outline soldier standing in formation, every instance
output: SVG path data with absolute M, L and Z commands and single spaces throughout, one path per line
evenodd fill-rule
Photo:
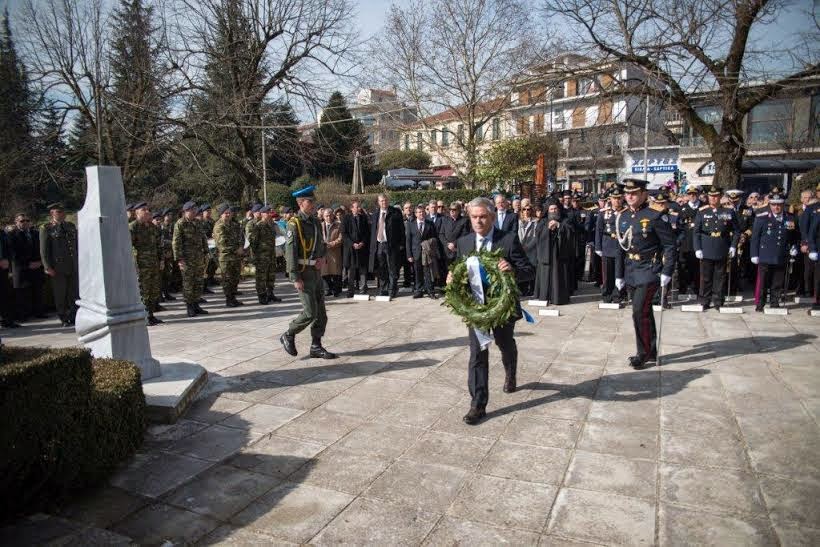
M 12 257 L 11 269 L 14 289 L 16 294 L 17 312 L 17 319 L 23 319 L 29 315 L 39 318 L 47 317 L 44 312 L 43 295 L 44 276 L 40 254 L 39 233 L 31 224 L 29 216 L 19 212 L 15 219 L 16 229 L 7 237 Z
M 734 257 L 729 259 L 728 264 L 726 295 L 730 297 L 736 296 L 741 290 L 741 286 L 742 272 L 745 266 L 744 257 L 748 262 L 748 252 L 743 252 L 748 250 L 748 241 L 751 236 L 754 217 L 754 213 L 751 208 L 744 204 L 742 200 L 743 191 L 736 189 L 731 189 L 726 191 L 738 222 L 740 234 L 737 244 L 736 252 Z
M 296 356 L 295 335 L 310 326 L 312 339 L 309 355 L 316 358 L 335 359 L 336 355 L 323 348 L 321 341 L 326 329 L 327 319 L 320 272 L 325 253 L 325 248 L 321 235 L 321 226 L 314 214 L 314 186 L 309 186 L 293 193 L 299 207 L 299 212 L 289 220 L 288 225 L 285 254 L 287 264 L 286 270 L 299 295 L 302 311 L 290 324 L 288 329 L 279 339 L 288 355 Z
M 188 317 L 193 317 L 199 314 L 207 314 L 208 312 L 199 306 L 203 286 L 202 282 L 204 267 L 204 257 L 207 250 L 207 242 L 196 218 L 197 208 L 195 202 L 189 201 L 182 206 L 183 215 L 176 223 L 174 227 L 172 245 L 175 260 L 179 266 L 182 275 L 183 295 L 186 305 Z
M 699 266 L 694 250 L 693 244 L 694 222 L 701 205 L 698 188 L 691 185 L 686 191 L 688 202 L 681 207 L 678 218 L 678 227 L 681 233 L 680 238 L 678 265 L 678 282 L 679 294 L 698 294 Z
M 733 209 L 720 206 L 720 200 L 723 193 L 721 189 L 713 186 L 707 190 L 708 205 L 702 206 L 696 216 L 693 230 L 693 245 L 696 256 L 700 263 L 699 302 L 706 311 L 712 304 L 717 310 L 724 305 L 724 283 L 726 274 L 727 260 L 735 258 L 741 231 L 737 217 Z
M 790 255 L 792 262 L 798 253 L 797 246 L 801 237 L 793 215 L 784 212 L 785 199 L 779 188 L 773 188 L 768 198 L 769 210 L 757 214 L 754 225 L 750 249 L 751 260 L 758 268 L 757 280 L 755 289 L 756 311 L 762 312 L 767 301 L 771 308 L 779 308 L 783 291 L 788 289 L 784 283 Z
M 151 213 L 146 202 L 142 202 L 134 205 L 136 219 L 129 224 L 129 229 L 141 296 L 148 315 L 147 322 L 150 327 L 164 322 L 153 315 L 157 310 L 161 294 L 162 248 L 160 231 L 151 221 Z
M 616 287 L 620 290 L 627 286 L 633 288 L 633 323 L 636 335 L 637 354 L 629 358 L 629 365 L 638 370 L 646 368 L 657 360 L 657 335 L 652 306 L 653 297 L 659 289 L 669 285 L 675 267 L 676 239 L 667 215 L 653 207 L 648 206 L 647 180 L 624 178 L 624 190 L 628 206 L 618 216 L 616 223 L 619 239 L 620 257 L 616 261 Z
M 160 225 L 161 241 L 163 252 L 162 291 L 162 296 L 164 301 L 176 301 L 175 297 L 170 292 L 178 290 L 177 277 L 179 273 L 179 269 L 174 257 L 173 249 L 174 215 L 170 208 L 162 211 L 162 221 Z
M 595 235 L 595 252 L 601 259 L 601 272 L 602 276 L 601 291 L 603 302 L 608 303 L 621 303 L 624 291 L 615 288 L 616 270 L 616 260 L 621 259 L 621 250 L 618 244 L 616 222 L 617 216 L 622 210 L 622 200 L 623 194 L 620 185 L 615 185 L 606 194 L 609 199 L 609 205 L 604 207 L 599 213 L 596 224 Z
M 40 254 L 46 274 L 51 277 L 54 296 L 54 301 L 58 316 L 64 327 L 74 325 L 77 308 L 76 301 L 79 297 L 78 276 L 77 230 L 74 224 L 65 220 L 65 213 L 62 203 L 51 203 L 48 207 L 51 218 L 50 222 L 43 225 L 40 230 Z
M 274 294 L 275 281 L 276 237 L 283 235 L 278 225 L 272 218 L 272 210 L 268 205 L 261 208 L 261 218 L 253 227 L 250 233 L 249 241 L 255 267 L 255 286 L 259 303 L 264 305 L 273 302 L 278 302 L 282 300 Z
M 209 249 L 206 255 L 205 276 L 203 293 L 214 293 L 209 287 L 216 284 L 215 275 L 217 268 L 217 262 L 214 256 Z M 212 217 L 212 210 L 210 204 L 207 203 L 200 206 L 199 211 L 202 216 L 201 224 L 206 241 L 212 238 L 215 222 Z
M 237 307 L 243 305 L 236 297 L 242 265 L 242 258 L 245 254 L 244 243 L 245 239 L 240 224 L 233 218 L 233 211 L 229 204 L 223 203 L 217 210 L 220 217 L 214 226 L 213 237 L 217 248 L 219 267 L 221 271 L 222 284 L 226 307 Z
M 820 310 L 820 262 L 819 258 L 820 246 L 820 204 L 817 204 L 812 210 L 812 216 L 809 222 L 807 223 L 809 227 L 805 235 L 808 248 L 808 257 L 811 262 L 814 270 L 813 275 L 813 288 L 814 298 L 812 310 Z M 820 195 L 820 184 L 818 184 L 815 190 L 816 196 Z

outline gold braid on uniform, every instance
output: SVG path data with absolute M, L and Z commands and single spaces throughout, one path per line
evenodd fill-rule
M 304 271 L 307 265 L 308 257 L 312 254 L 315 249 L 317 238 L 314 237 L 310 242 L 310 254 L 308 254 L 307 249 L 308 246 L 303 234 L 300 220 L 297 215 L 292 218 L 296 226 L 299 239 L 300 243 L 300 247 L 304 256 L 304 262 L 301 266 L 300 271 Z

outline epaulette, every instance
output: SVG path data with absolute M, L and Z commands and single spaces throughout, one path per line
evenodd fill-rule
M 700 211 L 710 208 L 709 205 L 704 205 L 700 207 L 699 208 L 698 210 Z
M 651 209 L 658 212 L 662 212 L 666 210 L 666 206 L 661 204 L 656 203 L 652 203 L 649 207 Z
M 756 214 L 756 217 L 759 217 L 768 216 L 768 211 L 764 211 Z
M 668 212 L 670 215 L 677 216 L 679 215 L 679 212 L 674 210 L 671 210 L 671 208 Z

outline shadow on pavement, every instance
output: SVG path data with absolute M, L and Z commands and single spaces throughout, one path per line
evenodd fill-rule
M 662 359 L 663 364 L 694 362 L 716 357 L 727 357 L 745 355 L 757 353 L 770 353 L 790 350 L 802 346 L 810 344 L 817 338 L 813 334 L 799 333 L 789 336 L 780 337 L 772 336 L 758 336 L 720 341 L 699 343 L 695 345 L 690 349 L 678 352 L 663 354 Z

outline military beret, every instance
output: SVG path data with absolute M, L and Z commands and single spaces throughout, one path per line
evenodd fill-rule
M 258 204 L 254 204 L 251 208 L 250 211 L 254 213 L 259 212 L 262 207 L 262 205 L 257 203 Z
M 283 208 L 282 206 L 281 212 L 284 214 L 291 213 L 291 208 L 286 206 L 284 206 Z
M 231 206 L 227 203 L 223 203 L 218 206 L 217 211 L 220 216 L 227 211 L 231 209 Z
M 206 210 L 211 209 L 211 205 L 209 203 L 205 203 L 200 206 L 199 209 L 200 212 L 204 212 Z
M 132 210 L 136 211 L 137 210 L 141 208 L 147 208 L 148 206 L 149 205 L 145 202 L 139 202 L 137 203 L 136 203 L 131 206 Z
M 267 205 L 265 205 L 258 211 L 261 213 L 268 213 L 271 211 L 271 207 Z
M 623 181 L 623 191 L 627 193 L 642 191 L 646 190 L 647 184 L 648 186 L 648 181 L 642 179 L 632 178 L 624 178 Z
M 306 198 L 313 199 L 315 196 L 314 191 L 315 193 L 315 185 L 310 185 L 306 187 L 293 192 L 292 196 L 296 198 Z
M 152 215 L 153 220 L 154 219 L 159 219 L 163 217 L 163 215 L 161 212 L 157 212 Z
M 183 212 L 184 211 L 188 211 L 197 207 L 196 203 L 193 201 L 189 201 L 185 203 L 184 203 L 182 207 Z

